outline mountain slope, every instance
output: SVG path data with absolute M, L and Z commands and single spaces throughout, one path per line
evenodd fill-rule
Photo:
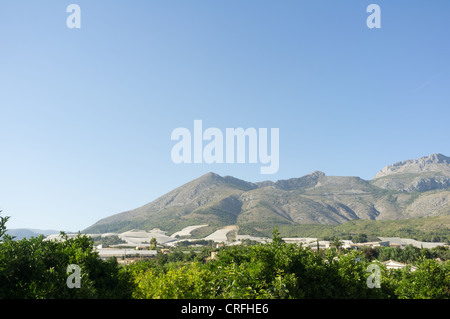
M 111 216 L 101 220 L 84 231 L 92 233 L 98 232 L 123 231 L 134 229 L 151 229 L 157 227 L 172 233 L 188 226 L 202 224 L 218 227 L 229 225 L 258 228 L 261 224 L 281 225 L 322 224 L 338 225 L 351 220 L 399 220 L 407 218 L 444 215 L 448 215 L 450 211 L 450 192 L 448 180 L 450 176 L 450 158 L 440 154 L 433 154 L 416 160 L 409 160 L 386 166 L 370 181 L 355 177 L 326 176 L 325 173 L 316 171 L 303 177 L 273 182 L 269 181 L 252 183 L 228 176 L 223 177 L 213 173 L 209 173 L 179 187 L 150 203 L 138 208 Z
M 208 173 L 162 196 L 150 203 L 136 209 L 117 214 L 99 221 L 95 224 L 87 229 L 86 232 L 102 232 L 124 230 L 129 230 L 135 228 L 144 229 L 158 227 L 170 230 L 178 228 L 174 225 L 186 225 L 206 223 L 214 223 L 221 224 L 225 222 L 232 222 L 236 220 L 233 218 L 240 210 L 241 204 L 237 198 L 244 192 L 258 187 L 257 185 L 231 177 L 222 177 L 214 173 Z

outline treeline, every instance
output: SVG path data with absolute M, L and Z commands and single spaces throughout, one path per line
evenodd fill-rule
M 450 244 L 450 233 L 448 227 L 450 220 L 450 216 L 431 217 L 399 220 L 382 220 L 378 221 L 368 220 L 355 220 L 337 225 L 303 224 L 298 225 L 292 224 L 272 224 L 265 222 L 255 222 L 239 225 L 239 232 L 255 236 L 270 237 L 272 230 L 277 226 L 282 237 L 312 237 L 327 240 L 335 238 L 348 239 L 357 242 L 364 242 L 359 240 L 378 241 L 378 236 L 385 237 L 395 237 L 408 238 L 426 242 L 442 242 Z M 367 238 L 360 238 L 364 236 Z
M 418 248 L 408 244 L 405 248 L 395 247 L 385 247 L 381 246 L 373 248 L 368 247 L 364 247 L 360 254 L 369 261 L 377 260 L 382 262 L 389 260 L 393 260 L 404 263 L 409 264 L 415 265 L 420 263 L 423 259 L 430 259 L 444 261 L 450 261 L 450 251 L 447 247 L 439 246 L 431 249 L 425 248 Z
M 116 235 L 110 235 L 112 236 L 101 237 L 103 236 L 98 236 L 92 237 L 92 239 L 96 245 L 101 244 L 106 247 L 108 247 L 114 245 L 122 244 L 126 244 L 127 242 Z

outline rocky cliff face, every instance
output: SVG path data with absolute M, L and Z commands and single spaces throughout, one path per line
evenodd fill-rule
M 409 160 L 400 162 L 387 166 L 378 172 L 374 179 L 373 184 L 384 189 L 395 190 L 409 192 L 424 192 L 437 189 L 445 189 L 450 187 L 450 158 L 440 154 L 432 154 L 432 155 L 413 160 Z
M 426 172 L 435 172 L 443 174 L 450 176 L 450 158 L 438 153 L 436 154 L 432 154 L 428 156 L 417 159 L 408 160 L 395 163 L 396 164 L 389 165 L 380 170 L 374 178 L 375 179 L 387 176 L 410 173 L 415 174 Z

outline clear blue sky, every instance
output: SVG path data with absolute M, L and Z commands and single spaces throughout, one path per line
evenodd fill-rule
M 10 217 L 9 228 L 26 227 L 75 231 L 84 229 L 102 218 L 143 205 L 179 186 L 210 171 L 251 181 L 276 180 L 302 176 L 318 169 L 330 175 L 350 175 L 370 179 L 385 165 L 434 153 L 450 155 L 449 130 L 450 106 L 450 0 L 423 1 L 370 1 L 230 0 L 62 1 L 6 0 L 0 5 L 0 209 Z M 178 127 L 193 128 L 194 119 L 202 119 L 204 128 L 280 128 L 280 168 L 275 175 L 260 175 L 259 164 L 174 164 L 169 155 L 175 142 L 170 140 L 171 131 Z M 81 6 L 81 29 L 68 29 L 66 8 L 71 2 Z M 368 29 L 366 8 L 373 2 L 381 7 L 381 29 Z

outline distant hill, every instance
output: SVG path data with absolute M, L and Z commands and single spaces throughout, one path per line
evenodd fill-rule
M 31 229 L 21 228 L 19 229 L 7 229 L 6 234 L 10 235 L 15 237 L 14 240 L 19 240 L 25 238 L 29 239 L 29 238 L 33 237 L 37 237 L 42 234 L 42 235 L 47 236 L 53 234 L 58 234 L 61 232 L 54 230 L 49 230 Z
M 371 181 L 352 176 L 327 176 L 322 172 L 316 171 L 302 177 L 273 182 L 267 181 L 252 183 L 228 176 L 223 177 L 214 173 L 209 173 L 179 187 L 150 203 L 138 208 L 104 218 L 88 228 L 84 232 L 97 233 L 126 231 L 132 229 L 148 230 L 157 227 L 172 233 L 190 225 L 207 224 L 213 227 L 228 225 L 238 225 L 240 229 L 249 232 L 265 229 L 267 225 L 291 226 L 307 224 L 338 225 L 354 220 L 401 220 L 412 218 L 445 215 L 450 215 L 450 158 L 440 154 L 433 154 L 416 160 L 409 160 L 386 166 Z

